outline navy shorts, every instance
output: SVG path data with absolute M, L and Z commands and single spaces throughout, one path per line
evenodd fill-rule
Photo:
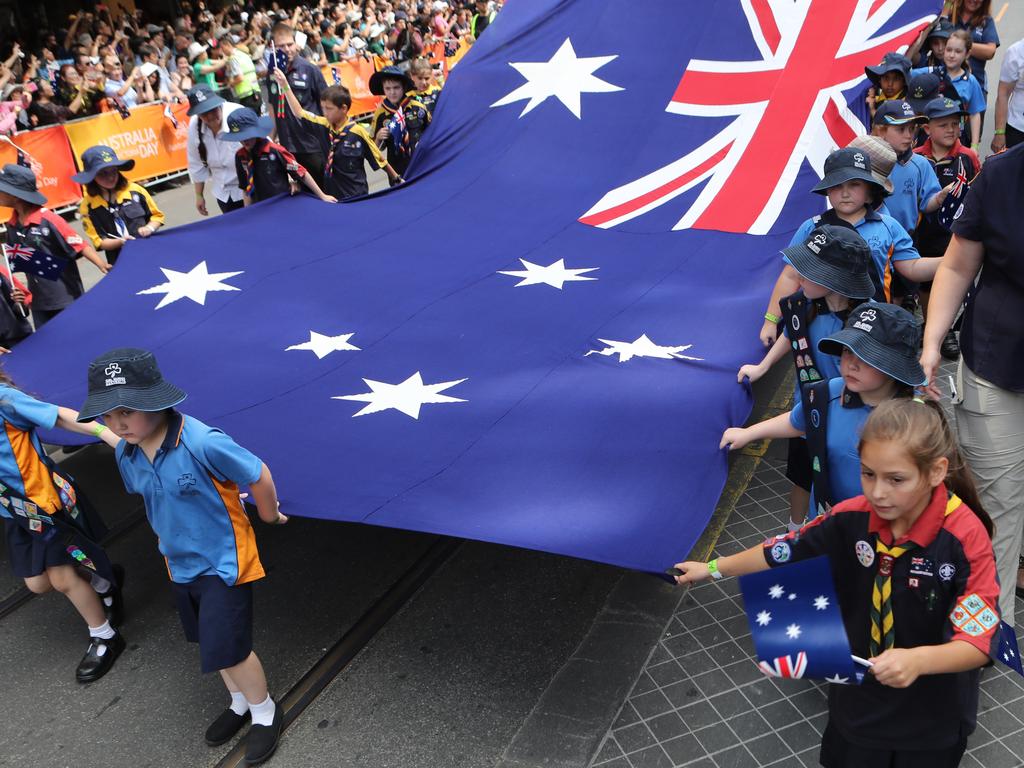
M 820 764 L 826 768 L 957 768 L 966 749 L 968 737 L 962 736 L 958 742 L 946 748 L 923 750 L 894 750 L 867 748 L 849 742 L 830 722 L 826 728 L 822 738 L 820 757 Z
M 202 576 L 191 582 L 183 584 L 172 582 L 176 602 L 186 638 L 190 642 L 199 643 L 202 673 L 208 673 L 231 667 L 245 660 L 252 651 L 253 598 L 251 583 L 228 587 L 218 576 Z
M 8 552 L 12 571 L 15 576 L 22 579 L 40 575 L 49 567 L 75 564 L 67 552 L 63 538 L 57 531 L 50 529 L 48 539 L 45 535 L 32 533 L 4 518 L 4 526 Z

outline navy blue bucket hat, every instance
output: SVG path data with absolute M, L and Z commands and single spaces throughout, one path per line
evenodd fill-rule
M 781 250 L 783 254 L 803 277 L 843 296 L 854 299 L 869 299 L 874 293 L 874 287 L 869 274 L 871 259 L 870 247 L 860 234 L 849 227 L 825 224 L 813 229 L 805 241 Z
M 268 137 L 273 128 L 273 120 L 268 116 L 258 116 L 251 108 L 243 107 L 233 111 L 226 119 L 226 130 L 220 133 L 218 139 L 241 142 L 248 139 Z
M 921 327 L 914 316 L 900 306 L 886 303 L 867 302 L 858 306 L 849 315 L 843 329 L 819 341 L 818 349 L 825 354 L 840 356 L 844 347 L 850 350 L 857 358 L 894 379 L 910 386 L 923 386 L 927 380 L 919 361 L 921 334 Z
M 103 354 L 91 363 L 88 370 L 88 396 L 80 409 L 78 421 L 87 421 L 119 408 L 148 412 L 157 412 L 176 406 L 186 398 L 185 392 L 163 378 L 154 356 L 151 352 L 136 348 L 119 348 Z
M 865 74 L 875 87 L 881 87 L 881 77 L 885 74 L 892 72 L 898 72 L 902 74 L 904 78 L 904 84 L 908 81 L 912 63 L 907 57 L 901 54 L 893 52 L 885 53 L 882 61 L 879 65 L 866 67 Z
M 189 108 L 187 112 L 187 116 L 197 116 L 203 114 L 219 107 L 225 103 L 225 100 L 214 92 L 207 84 L 199 84 L 192 88 L 187 95 L 189 104 Z
M 385 80 L 389 79 L 400 80 L 403 84 L 403 92 L 414 90 L 415 86 L 410 76 L 406 73 L 394 66 L 389 66 L 372 74 L 369 81 L 369 88 L 371 93 L 375 95 L 384 95 L 383 84 Z
M 876 186 L 882 186 L 872 173 L 870 161 L 870 157 L 863 151 L 853 148 L 844 148 L 833 151 L 825 160 L 823 179 L 811 191 L 825 195 L 830 188 L 838 186 L 848 181 L 859 179 Z
M 116 168 L 120 170 L 131 170 L 136 162 L 132 159 L 120 160 L 116 153 L 111 147 L 103 145 L 96 145 L 84 151 L 81 158 L 83 170 L 71 177 L 72 181 L 83 185 L 91 183 L 99 172 L 107 168 Z
M 6 164 L 0 171 L 0 191 L 34 205 L 42 206 L 47 202 L 47 198 L 38 191 L 36 177 L 32 170 L 23 166 L 14 164 Z

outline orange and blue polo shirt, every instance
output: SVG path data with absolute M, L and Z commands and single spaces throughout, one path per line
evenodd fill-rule
M 255 483 L 260 477 L 263 464 L 259 458 L 236 443 L 227 434 L 173 410 L 164 441 L 151 462 L 142 450 L 123 441 L 117 445 L 116 460 L 127 491 L 143 495 L 148 519 L 159 540 L 159 548 L 166 560 L 171 580 L 177 583 L 189 583 L 202 576 L 218 576 L 229 586 L 255 581 L 265 575 L 257 550 L 254 532 L 239 496 L 239 486 Z
M 52 479 L 52 472 L 43 461 L 44 451 L 35 432 L 36 428 L 52 429 L 56 424 L 58 413 L 57 406 L 39 401 L 11 386 L 0 384 L 0 420 L 3 426 L 3 434 L 0 438 L 0 481 L 12 489 L 15 493 L 28 499 L 48 513 L 55 513 L 61 506 L 61 501 Z M 0 517 L 13 517 L 6 506 L 0 506 Z

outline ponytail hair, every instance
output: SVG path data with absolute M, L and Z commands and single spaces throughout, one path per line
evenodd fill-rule
M 961 457 L 956 439 L 941 408 L 936 402 L 917 399 L 896 398 L 882 403 L 869 416 L 862 431 L 857 450 L 862 451 L 865 444 L 874 441 L 892 441 L 901 443 L 921 473 L 928 472 L 938 459 L 946 458 L 950 464 L 945 481 L 947 488 L 958 496 L 978 517 L 991 537 L 994 531 L 992 520 L 982 505 L 970 470 Z

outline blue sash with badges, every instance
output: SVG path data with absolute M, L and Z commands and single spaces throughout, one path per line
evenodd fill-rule
M 827 448 L 827 425 L 829 401 L 828 381 L 819 372 L 809 334 L 809 309 L 812 304 L 800 290 L 790 296 L 783 299 L 780 304 L 791 347 L 798 379 L 800 397 L 804 412 L 805 428 L 805 437 L 811 459 L 814 496 L 818 515 L 824 514 L 831 508 L 832 499 L 828 473 Z
M 62 546 L 67 552 L 71 564 L 78 565 L 110 581 L 115 582 L 111 563 L 103 547 L 97 542 L 106 535 L 107 529 L 83 496 L 78 493 L 72 478 L 57 467 L 48 456 L 42 455 L 42 460 L 50 471 L 53 483 L 61 501 L 61 508 L 52 514 L 42 509 L 34 502 L 5 484 L 0 483 L 0 503 L 11 515 L 11 521 L 34 536 L 40 536 L 46 543 L 60 536 Z

